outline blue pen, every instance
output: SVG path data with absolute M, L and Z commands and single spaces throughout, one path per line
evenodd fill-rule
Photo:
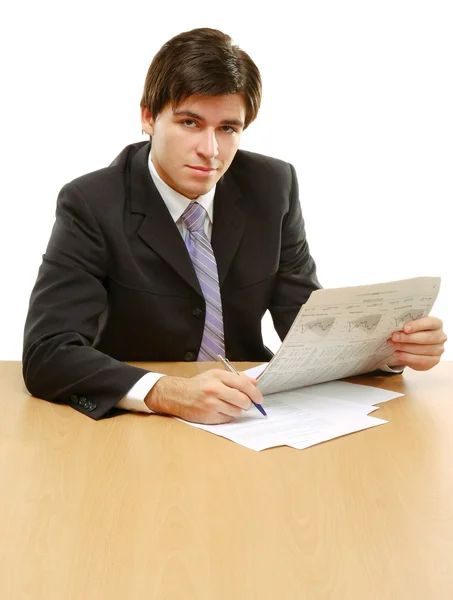
M 227 369 L 236 374 L 240 375 L 240 374 L 229 361 L 229 360 L 219 355 L 218 356 L 218 357 L 223 363 L 227 368 Z M 264 409 L 261 405 L 256 403 L 252 400 L 252 402 L 256 408 L 260 411 L 263 416 L 267 416 L 267 414 Z

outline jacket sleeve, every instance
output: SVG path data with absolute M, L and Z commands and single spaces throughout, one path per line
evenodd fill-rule
M 288 211 L 283 220 L 282 228 L 279 266 L 269 309 L 273 320 L 274 326 L 281 340 L 283 340 L 288 332 L 301 307 L 308 299 L 312 291 L 321 288 L 316 272 L 316 265 L 311 255 L 306 237 L 304 220 L 302 216 L 296 172 L 293 166 L 289 164 L 291 182 L 290 187 Z
M 23 353 L 23 374 L 26 387 L 32 395 L 51 401 L 73 405 L 75 409 L 97 420 L 111 414 L 112 408 L 147 371 L 127 365 L 108 356 L 92 347 L 98 331 L 100 318 L 107 305 L 107 294 L 104 285 L 108 268 L 107 248 L 101 231 L 77 186 L 72 182 L 63 187 L 57 200 L 56 219 L 31 297 L 25 325 Z

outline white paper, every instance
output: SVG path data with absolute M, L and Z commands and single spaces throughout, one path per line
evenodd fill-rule
M 339 424 L 330 428 L 329 430 L 325 430 L 321 441 L 327 441 L 335 438 L 353 433 L 387 423 L 387 421 L 367 416 L 363 416 L 351 421 Z M 304 449 L 310 446 L 314 445 L 309 439 L 308 441 L 304 441 L 291 445 L 297 449 Z
M 264 363 L 262 364 L 248 369 L 243 372 L 247 374 L 247 375 L 253 378 L 258 378 L 264 370 L 267 367 L 269 363 Z
M 268 416 L 264 418 L 254 406 L 239 418 L 229 423 L 217 425 L 207 425 L 187 423 L 192 426 L 221 436 L 257 451 L 276 446 L 286 445 L 301 449 L 347 434 L 386 423 L 387 421 L 367 416 L 376 409 L 372 404 L 386 401 L 401 394 L 384 390 L 342 382 L 340 387 L 339 398 L 335 396 L 334 390 L 315 386 L 308 388 L 276 393 L 266 396 L 264 406 Z M 348 388 L 352 392 L 348 398 Z M 355 388 L 362 388 L 359 393 Z
M 353 384 L 341 381 L 333 381 L 297 389 L 297 393 L 314 396 L 329 397 L 359 403 L 365 405 L 372 405 L 385 402 L 403 396 L 404 394 L 392 391 L 359 384 Z M 269 395 L 270 402 L 273 395 Z

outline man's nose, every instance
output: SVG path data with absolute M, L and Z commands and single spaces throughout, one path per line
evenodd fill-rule
M 207 131 L 202 132 L 201 137 L 199 141 L 198 148 L 198 153 L 202 155 L 207 158 L 211 159 L 217 156 L 218 152 L 218 144 L 215 131 L 205 130 Z

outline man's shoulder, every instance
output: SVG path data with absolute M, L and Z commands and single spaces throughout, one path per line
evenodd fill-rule
M 251 173 L 253 175 L 259 172 L 275 174 L 289 175 L 290 171 L 290 164 L 287 162 L 278 158 L 246 150 L 238 150 L 232 163 L 230 168 L 237 171 L 243 171 Z
M 138 142 L 126 146 L 114 159 L 108 166 L 84 174 L 75 178 L 66 185 L 69 186 L 75 186 L 83 191 L 95 190 L 101 186 L 103 187 L 111 185 L 118 186 L 118 181 L 124 179 L 126 173 L 135 155 L 147 145 L 149 145 L 149 142 Z

